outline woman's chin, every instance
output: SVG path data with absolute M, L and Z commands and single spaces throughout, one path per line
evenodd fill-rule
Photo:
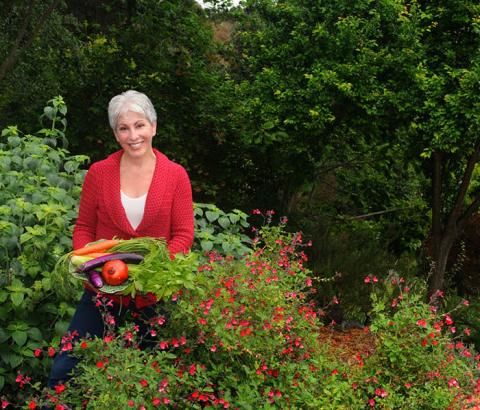
M 144 145 L 141 146 L 136 148 L 129 147 L 131 146 L 125 147 L 123 147 L 124 153 L 127 155 L 132 158 L 141 158 L 151 154 L 152 150 L 152 148 Z

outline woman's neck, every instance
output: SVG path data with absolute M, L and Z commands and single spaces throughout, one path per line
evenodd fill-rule
M 120 161 L 120 166 L 123 167 L 142 169 L 149 168 L 153 166 L 154 168 L 156 161 L 156 156 L 153 150 L 151 150 L 144 155 L 140 157 L 133 157 L 128 155 L 122 154 Z

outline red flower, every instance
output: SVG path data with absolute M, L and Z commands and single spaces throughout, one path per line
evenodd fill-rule
M 84 349 L 88 347 L 88 345 L 86 341 L 82 341 L 82 343 L 80 345 L 81 348 Z
M 135 402 L 132 400 L 128 400 L 127 404 L 129 407 L 133 407 L 135 406 Z
M 375 390 L 375 394 L 380 397 L 384 398 L 384 397 L 388 396 L 388 393 L 382 388 L 376 388 Z
M 453 387 L 458 388 L 460 387 L 458 381 L 456 379 L 452 378 L 448 381 L 448 383 L 449 387 Z
M 160 398 L 156 397 L 155 396 L 152 400 L 152 402 L 153 406 L 157 407 L 158 406 L 162 403 L 161 402 Z
M 168 347 L 168 343 L 169 345 L 168 341 L 160 341 L 159 344 L 160 349 L 163 350 L 167 349 Z
M 34 410 L 32 409 L 36 409 L 37 406 L 35 401 L 31 401 L 28 405 L 28 408 Z
M 49 347 L 48 350 L 48 355 L 49 357 L 53 357 L 55 354 L 56 353 L 54 348 L 53 347 Z
M 38 348 L 36 349 L 35 349 L 34 353 L 35 357 L 40 357 L 42 353 L 42 349 Z
M 1 404 L 1 408 L 4 409 L 10 405 L 10 403 L 8 401 L 2 400 Z
M 196 370 L 196 365 L 194 364 L 192 364 L 189 369 L 189 373 L 192 377 L 195 374 Z
M 65 385 L 61 384 L 60 384 L 56 386 L 55 387 L 55 391 L 57 394 L 61 394 L 64 390 L 65 392 Z
M 144 388 L 148 387 L 148 383 L 147 380 L 143 379 L 141 380 L 139 381 L 141 382 L 139 382 L 141 386 L 145 387 Z
M 445 317 L 445 323 L 448 325 L 452 325 L 453 323 L 453 321 L 451 317 L 449 316 L 451 315 L 446 314 Z
M 416 322 L 418 326 L 422 327 L 426 327 L 427 324 L 425 319 L 420 319 Z
M 104 367 L 104 363 L 101 361 L 97 361 L 96 366 L 98 368 L 102 368 Z

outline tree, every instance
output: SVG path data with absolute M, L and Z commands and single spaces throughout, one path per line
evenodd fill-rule
M 29 48 L 45 26 L 49 17 L 57 6 L 60 0 L 53 0 L 51 3 L 45 10 L 41 11 L 39 16 L 35 16 L 37 7 L 37 0 L 32 0 L 29 4 L 24 16 L 21 17 L 21 23 L 10 50 L 0 67 L 0 81 L 1 83 L 7 73 L 14 65 L 20 57 L 23 50 Z M 29 26 L 32 26 L 30 30 L 28 30 Z M 15 13 L 14 9 L 11 14 Z
M 286 208 L 297 191 L 326 171 L 334 169 L 339 192 L 349 186 L 355 191 L 341 197 L 344 203 L 343 213 L 379 214 L 383 210 L 407 208 L 417 212 L 419 227 L 425 219 L 425 200 L 431 209 L 433 264 L 430 286 L 431 293 L 443 288 L 446 264 L 452 244 L 480 204 L 480 198 L 469 188 L 479 155 L 478 129 L 479 115 L 479 6 L 473 1 L 447 1 L 433 2 L 395 0 L 383 1 L 289 1 L 246 0 L 237 40 L 238 54 L 244 57 L 236 67 L 240 103 L 237 113 L 243 119 L 240 140 L 251 154 L 258 190 L 277 194 Z M 400 213 L 390 213 L 389 219 L 399 219 Z
M 285 1 L 264 1 L 245 1 L 244 14 L 240 14 L 241 23 L 236 36 L 239 63 L 233 65 L 233 73 L 237 86 L 239 103 L 236 113 L 240 118 L 239 141 L 249 155 L 253 183 L 258 193 L 265 192 L 275 203 L 281 202 L 281 209 L 288 210 L 298 192 L 332 174 L 347 183 L 338 189 L 363 185 L 363 191 L 342 194 L 343 213 L 355 215 L 395 208 L 409 208 L 419 183 L 411 184 L 411 170 L 403 166 L 405 151 L 401 139 L 407 132 L 416 104 L 411 95 L 420 49 L 418 44 L 416 20 L 402 17 L 403 3 L 398 1 L 363 1 L 351 2 Z M 361 172 L 364 176 L 363 183 L 353 181 Z
M 54 1 L 44 2 L 22 2 L 15 0 L 3 2 L 0 11 L 0 62 L 3 66 L 2 77 L 0 84 L 0 128 L 9 124 L 22 124 L 25 130 L 34 132 L 38 126 L 38 114 L 43 108 L 44 102 L 53 96 L 63 93 L 63 81 L 66 76 L 66 55 L 75 53 L 78 43 L 76 36 L 76 22 L 65 9 L 63 3 Z
M 480 103 L 480 37 L 478 15 L 480 8 L 475 1 L 441 1 L 436 3 L 420 2 L 421 6 L 424 11 L 422 41 L 425 53 L 417 74 L 418 86 L 422 94 L 422 103 L 412 124 L 412 137 L 421 141 L 423 151 L 421 155 L 425 160 L 431 183 L 431 221 L 432 273 L 429 283 L 429 290 L 432 295 L 438 290 L 443 289 L 447 262 L 452 246 L 480 205 L 480 193 L 477 188 L 472 188 L 475 169 L 480 157 L 480 136 L 478 132 L 480 120 L 480 112 L 478 108 Z

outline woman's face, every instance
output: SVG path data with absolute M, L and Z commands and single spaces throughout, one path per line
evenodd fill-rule
M 151 153 L 152 151 L 152 139 L 156 132 L 156 123 L 150 123 L 148 119 L 141 114 L 131 111 L 127 111 L 126 113 L 119 116 L 114 133 L 117 141 L 123 149 L 125 154 L 135 158 L 139 158 Z

